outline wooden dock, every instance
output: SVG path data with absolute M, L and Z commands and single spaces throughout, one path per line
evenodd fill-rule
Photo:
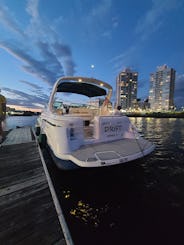
M 0 148 L 0 245 L 8 245 L 10 244 L 15 245 L 43 244 L 46 245 L 63 245 L 68 244 L 64 237 L 53 201 L 46 176 L 43 167 L 36 141 L 34 139 L 31 128 L 18 128 L 11 131 L 10 132 Z

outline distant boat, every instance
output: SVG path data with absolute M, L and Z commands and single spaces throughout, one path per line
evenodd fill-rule
M 16 111 L 9 111 L 8 114 L 10 116 L 23 116 L 24 115 L 24 111 L 14 110 Z
M 108 84 L 102 81 L 93 78 L 79 77 L 61 77 L 55 82 L 47 108 L 42 112 L 38 119 L 36 126 L 36 134 L 38 135 L 39 141 L 42 147 L 48 145 L 51 151 L 52 156 L 57 166 L 62 169 L 72 169 L 82 167 L 87 168 L 100 167 L 121 164 L 143 157 L 153 151 L 156 145 L 140 136 L 136 129 L 131 123 L 127 116 L 117 115 L 112 109 L 110 101 L 112 93 L 112 87 Z M 75 96 L 75 94 L 86 96 L 86 98 L 99 98 L 103 97 L 103 102 L 99 106 L 95 106 L 94 103 L 83 104 L 82 106 L 65 105 L 63 101 L 58 101 L 58 94 L 62 94 L 67 93 L 71 96 Z
M 24 111 L 16 110 L 14 111 L 8 111 L 8 113 L 6 113 L 10 116 L 27 116 L 38 115 L 38 113 L 36 113 L 29 111 Z

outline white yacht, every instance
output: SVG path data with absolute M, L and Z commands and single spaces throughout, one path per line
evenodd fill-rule
M 136 129 L 131 123 L 128 117 L 115 112 L 110 101 L 112 93 L 112 87 L 108 84 L 102 81 L 93 78 L 81 77 L 61 77 L 55 82 L 47 108 L 43 111 L 38 119 L 36 127 L 36 133 L 39 137 L 40 144 L 44 147 L 44 146 L 48 145 L 51 151 L 52 156 L 57 166 L 62 169 L 72 169 L 82 167 L 88 168 L 97 167 L 103 167 L 112 165 L 121 164 L 143 157 L 153 151 L 155 147 L 153 143 L 140 136 Z M 64 103 L 63 99 L 58 101 L 59 95 L 67 93 L 68 97 L 73 97 L 80 95 L 84 96 L 90 101 L 80 104 Z

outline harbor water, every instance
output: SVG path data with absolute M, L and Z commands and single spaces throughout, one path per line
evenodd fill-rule
M 108 245 L 149 244 L 184 244 L 183 228 L 184 226 L 184 119 L 166 118 L 129 118 L 137 128 L 140 134 L 156 144 L 156 150 L 151 154 L 138 160 L 124 164 L 108 167 L 92 169 L 81 169 L 69 172 L 58 170 L 53 163 L 46 151 L 45 154 L 47 163 L 56 191 L 59 200 L 68 224 L 75 245 L 99 245 L 104 244 Z M 7 127 L 26 126 L 34 126 L 35 117 L 19 117 L 23 124 L 18 124 L 17 117 L 7 118 Z
M 155 143 L 156 147 L 155 151 L 151 154 L 145 157 L 135 161 L 115 166 L 92 169 L 82 169 L 71 172 L 64 172 L 57 169 L 51 160 L 47 162 L 51 176 L 54 183 L 56 191 L 72 235 L 75 245 L 99 245 L 104 244 L 108 245 L 149 244 L 184 244 L 183 228 L 184 226 L 184 119 L 154 118 L 131 118 L 132 121 L 144 137 Z
M 5 131 L 7 131 L 14 128 L 18 127 L 29 126 L 34 127 L 35 124 L 38 116 L 7 116 L 6 120 L 5 121 L 4 123 L 3 121 L 3 127 Z

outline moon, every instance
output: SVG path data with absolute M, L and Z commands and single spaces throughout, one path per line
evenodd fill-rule
M 92 63 L 91 68 L 93 69 L 95 67 Z

